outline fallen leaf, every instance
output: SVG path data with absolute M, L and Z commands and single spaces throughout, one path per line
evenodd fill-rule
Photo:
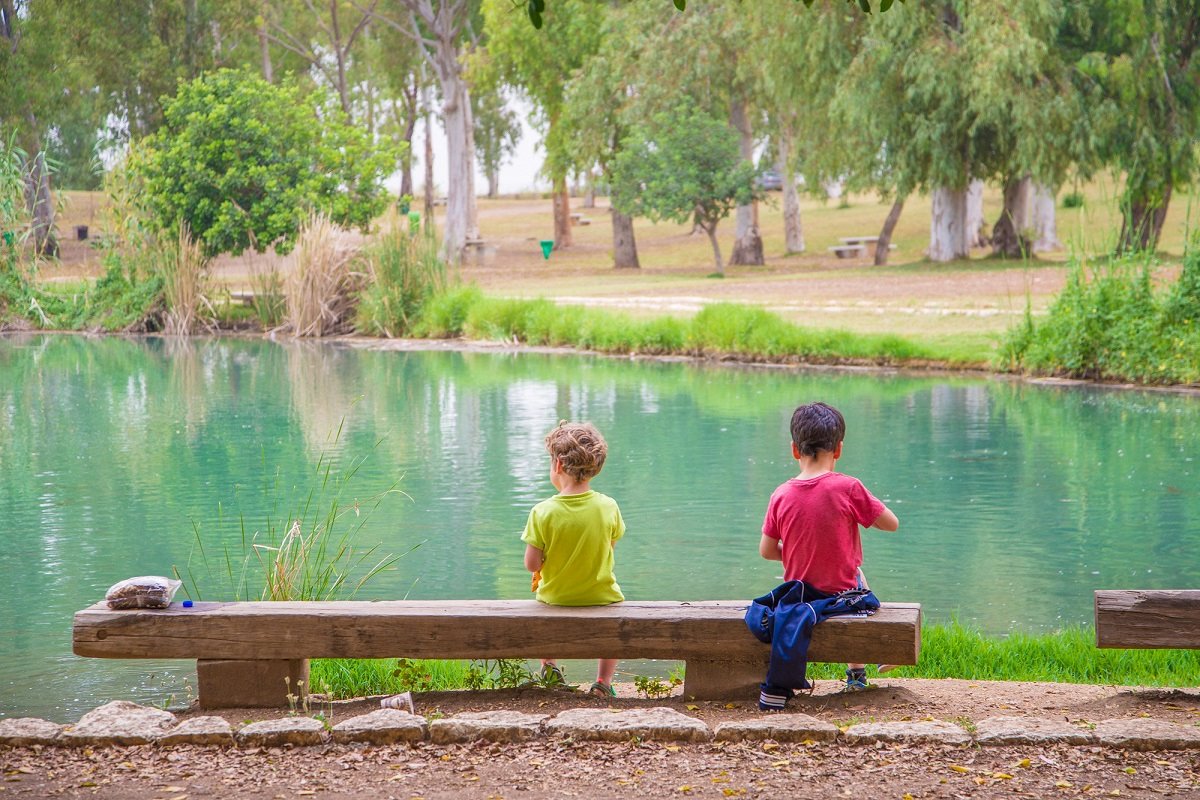
M 1156 765 L 1166 766 L 1170 766 L 1171 762 L 1164 760 L 1158 759 L 1160 760 L 1155 760 Z
M 668 745 L 663 748 L 669 752 L 680 752 L 680 746 L 676 745 Z
M 969 773 L 970 769 L 966 767 L 959 765 L 950 765 L 950 769 L 957 772 L 962 773 Z
M 724 796 L 728 797 L 744 795 L 746 790 L 743 788 L 727 788 L 722 789 Z
M 690 705 L 686 705 L 686 709 L 690 711 L 698 711 L 699 707 L 696 705 L 688 704 Z
M 1055 782 L 1055 787 L 1065 789 L 1072 788 L 1072 784 L 1068 781 L 1064 780 L 1060 780 Z
M 677 791 L 684 793 L 689 793 L 694 789 L 689 785 L 682 785 L 677 787 Z
M 136 768 L 134 764 L 128 761 L 119 762 L 118 766 L 123 769 L 128 770 L 135 770 Z
M 1136 769 L 1131 766 L 1125 766 L 1121 771 L 1126 774 L 1131 775 L 1136 774 Z
M 994 779 L 1003 780 L 1008 780 L 1013 779 L 1014 776 L 1010 774 L 1002 772 L 995 772 L 991 775 Z
M 786 759 L 781 759 L 771 763 L 771 767 L 779 767 L 786 766 L 790 764 L 790 760 Z
M 779 743 L 767 742 L 762 745 L 762 749 L 765 751 L 771 751 L 779 748 Z
M 981 786 L 987 784 L 987 779 L 983 777 L 977 776 L 973 778 L 973 779 L 976 784 Z
M 736 704 L 732 703 L 729 703 L 725 704 L 724 708 L 729 709 L 734 709 L 737 707 Z
M 1030 768 L 1031 762 L 1029 758 L 1023 758 L 1015 765 L 1021 768 L 1026 769 Z

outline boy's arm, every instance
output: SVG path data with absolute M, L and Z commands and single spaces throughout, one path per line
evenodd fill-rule
M 763 534 L 760 540 L 759 553 L 765 559 L 775 561 L 782 561 L 781 540 Z
M 524 566 L 530 573 L 539 571 L 544 561 L 544 555 L 543 551 L 531 545 L 527 544 L 524 559 Z
M 889 509 L 885 506 L 883 511 L 870 526 L 887 532 L 893 532 L 897 530 L 899 525 L 899 521 L 896 515 Z

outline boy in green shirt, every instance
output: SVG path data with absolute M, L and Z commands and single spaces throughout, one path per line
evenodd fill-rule
M 545 442 L 550 458 L 550 479 L 559 494 L 537 504 L 531 511 L 522 538 L 526 545 L 524 565 L 533 574 L 537 600 L 551 605 L 574 606 L 605 605 L 625 600 L 613 574 L 615 541 L 625 534 L 625 525 L 614 499 L 590 489 L 590 482 L 602 469 L 607 453 L 606 441 L 591 423 L 561 423 L 546 436 Z M 612 685 L 617 659 L 601 659 L 590 693 L 604 697 L 616 696 Z M 563 682 L 562 672 L 552 659 L 544 659 L 541 676 Z

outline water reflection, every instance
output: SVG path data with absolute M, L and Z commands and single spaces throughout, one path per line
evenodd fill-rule
M 0 514 L 6 521 L 0 568 L 14 579 L 0 585 L 0 713 L 68 718 L 72 698 L 186 696 L 188 670 L 171 665 L 75 659 L 68 652 L 70 616 L 123 576 L 191 568 L 205 587 L 225 587 L 219 553 L 284 517 L 314 486 L 319 458 L 337 474 L 363 460 L 339 501 L 363 510 L 365 538 L 397 553 L 422 545 L 367 588 L 364 597 L 477 598 L 529 596 L 518 537 L 530 506 L 551 493 L 542 437 L 560 419 L 591 419 L 610 441 L 610 457 L 596 487 L 618 499 L 630 531 L 618 549 L 618 578 L 630 598 L 746 598 L 774 584 L 780 568 L 757 558 L 757 540 L 767 496 L 793 472 L 786 424 L 795 404 L 820 398 L 843 409 L 849 427 L 842 470 L 859 476 L 903 519 L 900 534 L 865 534 L 866 565 L 874 588 L 883 598 L 922 602 L 930 620 L 958 619 L 994 633 L 1046 630 L 1089 620 L 1094 587 L 1196 587 L 1200 508 L 1195 456 L 1200 449 L 1200 402 L 1195 397 L 956 378 L 711 367 L 582 357 L 469 353 L 401 353 L 328 344 L 23 336 L 0 339 Z M 370 514 L 370 499 L 394 484 L 405 491 Z M 209 575 L 197 555 L 197 528 L 209 553 Z

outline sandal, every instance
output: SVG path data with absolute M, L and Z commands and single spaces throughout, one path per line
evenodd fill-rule
M 616 693 L 614 687 L 610 684 L 599 681 L 595 681 L 591 686 L 589 690 L 590 695 L 606 698 L 616 698 Z

